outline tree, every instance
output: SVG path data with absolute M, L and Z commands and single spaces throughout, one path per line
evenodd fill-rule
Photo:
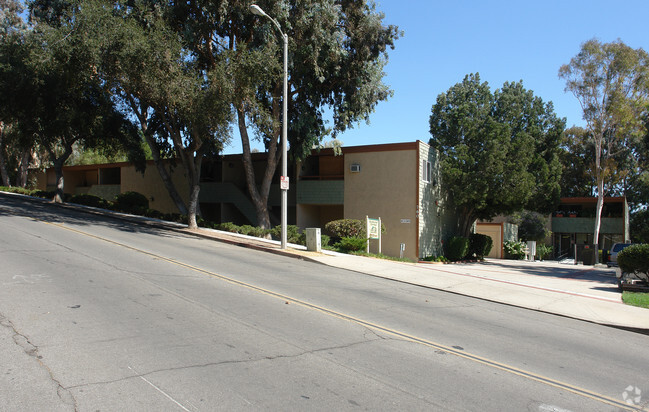
M 459 233 L 467 237 L 476 218 L 488 220 L 500 214 L 510 214 L 526 207 L 531 210 L 548 211 L 559 201 L 559 189 L 560 165 L 558 157 L 559 144 L 565 121 L 556 117 L 551 103 L 545 103 L 523 87 L 522 83 L 505 83 L 501 89 L 492 94 L 487 83 L 481 83 L 479 74 L 469 74 L 463 80 L 438 96 L 430 118 L 431 146 L 439 150 L 443 185 L 460 214 Z
M 562 140 L 560 157 L 562 166 L 561 189 L 561 193 L 562 197 L 589 197 L 594 195 L 596 184 L 592 176 L 594 164 L 594 152 L 591 139 L 588 138 L 586 130 L 580 127 L 573 127 L 567 129 Z
M 21 55 L 18 51 L 24 43 L 27 26 L 20 15 L 23 10 L 22 4 L 14 0 L 0 0 L 0 95 L 3 103 L 0 103 L 0 173 L 3 185 L 11 186 L 10 174 L 7 169 L 16 169 L 15 181 L 17 186 L 25 187 L 27 180 L 27 173 L 31 152 L 31 145 L 25 142 L 18 133 L 19 129 L 15 123 L 19 120 L 12 116 L 11 100 L 15 97 L 11 95 L 13 86 L 11 83 L 19 73 L 16 69 Z
M 282 1 L 259 1 L 260 6 L 277 20 L 289 37 L 289 58 L 288 137 L 293 158 L 302 156 L 325 135 L 324 113 L 329 108 L 333 114 L 332 134 L 342 131 L 361 120 L 367 120 L 377 103 L 389 97 L 391 92 L 383 82 L 383 68 L 387 61 L 386 48 L 392 47 L 399 34 L 396 27 L 382 25 L 383 15 L 376 11 L 373 4 L 365 1 L 339 2 L 328 0 Z M 228 71 L 233 93 L 231 101 L 237 116 L 236 123 L 242 141 L 243 159 L 248 191 L 257 211 L 257 224 L 267 229 L 271 224 L 267 204 L 272 180 L 275 175 L 281 154 L 278 145 L 281 135 L 282 49 L 276 29 L 270 21 L 258 18 L 249 11 L 250 1 L 192 1 L 175 3 L 170 11 L 174 25 L 199 63 L 208 68 L 220 61 L 229 61 Z M 268 161 L 259 181 L 253 168 L 250 145 L 251 137 L 263 141 Z
M 16 32 L 20 32 L 26 28 L 26 24 L 20 16 L 23 11 L 23 6 L 20 1 L 12 0 L 0 0 L 0 40 L 15 34 Z
M 542 214 L 530 211 L 524 211 L 519 214 L 515 214 L 511 222 L 518 225 L 518 238 L 524 241 L 534 241 L 541 242 L 547 238 L 550 234 L 546 227 L 547 223 L 547 218 Z
M 633 213 L 631 217 L 630 224 L 631 240 L 636 243 L 649 243 L 649 209 L 643 209 Z
M 642 49 L 631 49 L 620 40 L 604 44 L 595 39 L 582 43 L 580 52 L 567 64 L 562 66 L 559 71 L 559 77 L 566 81 L 566 91 L 570 91 L 578 100 L 582 108 L 587 130 L 594 146 L 594 176 L 597 186 L 597 195 L 596 218 L 593 238 L 596 249 L 598 246 L 606 178 L 612 169 L 610 163 L 621 146 L 624 139 L 635 141 L 644 131 L 644 121 L 649 93 L 649 55 Z
M 164 3 L 133 1 L 127 3 L 99 1 L 88 1 L 84 3 L 85 18 L 93 22 L 93 37 L 99 39 L 96 49 L 100 75 L 107 86 L 121 103 L 121 107 L 133 117 L 151 150 L 152 156 L 164 184 L 181 213 L 188 214 L 189 228 L 197 228 L 197 221 L 201 166 L 203 159 L 217 153 L 230 136 L 231 109 L 226 61 L 218 59 L 209 66 L 204 66 L 183 46 L 179 34 L 173 31 L 166 14 L 170 11 Z M 171 168 L 176 166 L 179 162 L 186 174 L 189 190 L 189 204 L 185 203 L 171 180 Z
M 78 8 L 67 2 L 63 8 L 55 8 L 56 13 L 45 13 L 44 2 L 30 4 L 34 27 L 17 45 L 15 49 L 21 57 L 11 63 L 9 72 L 15 76 L 10 84 L 11 110 L 7 110 L 20 129 L 20 134 L 47 152 L 56 172 L 56 187 L 55 202 L 62 202 L 64 185 L 62 169 L 75 147 L 134 147 L 127 143 L 135 134 L 129 123 L 115 108 L 110 96 L 102 86 L 84 36 L 83 22 L 77 18 Z

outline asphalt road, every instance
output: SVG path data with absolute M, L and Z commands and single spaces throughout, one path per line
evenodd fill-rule
M 432 290 L 203 239 L 184 234 L 20 200 L 0 194 L 0 410 L 96 411 L 141 410 L 387 410 L 610 411 L 645 407 L 649 401 L 649 336 Z

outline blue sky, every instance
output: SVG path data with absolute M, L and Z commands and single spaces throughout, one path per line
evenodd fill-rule
M 482 80 L 487 81 L 493 90 L 500 88 L 505 81 L 523 81 L 524 86 L 546 101 L 552 101 L 558 116 L 567 118 L 567 125 L 583 125 L 579 103 L 573 95 L 564 92 L 565 83 L 557 77 L 558 69 L 578 53 L 581 43 L 592 38 L 608 43 L 619 38 L 631 47 L 649 50 L 649 2 L 645 0 L 620 0 L 616 2 L 595 0 L 490 1 L 376 0 L 377 9 L 385 13 L 385 23 L 397 25 L 404 33 L 390 52 L 385 81 L 394 90 L 394 97 L 379 104 L 368 125 L 363 122 L 338 137 L 346 146 L 387 143 L 421 140 L 427 142 L 429 138 L 428 123 L 431 108 L 438 95 L 462 80 L 465 74 L 479 72 Z M 241 153 L 239 134 L 235 130 L 233 143 L 224 153 Z

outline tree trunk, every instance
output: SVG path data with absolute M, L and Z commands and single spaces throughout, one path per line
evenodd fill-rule
M 603 208 L 604 197 L 603 182 L 603 177 L 598 176 L 598 194 L 596 210 L 595 219 L 595 225 L 594 230 L 593 239 L 595 254 L 595 264 L 599 263 L 599 236 L 601 224 L 601 215 Z
M 131 108 L 136 115 L 140 124 L 140 127 L 147 143 L 151 150 L 154 162 L 162 181 L 169 195 L 176 206 L 180 214 L 184 215 L 188 215 L 188 208 L 176 189 L 160 155 L 160 150 L 155 140 L 149 131 L 147 113 L 149 106 L 138 104 L 131 94 L 125 91 L 127 99 Z
M 64 193 L 64 180 L 62 168 L 64 162 L 60 162 L 58 159 L 54 162 L 54 166 L 56 178 L 56 187 L 54 196 L 52 200 L 55 203 L 63 203 Z
M 55 151 L 51 148 L 47 148 L 49 154 L 51 159 L 53 159 L 53 163 L 55 171 L 56 179 L 56 189 L 54 197 L 52 200 L 55 203 L 63 203 L 64 197 L 64 179 L 62 170 L 63 166 L 67 160 L 71 155 L 73 151 L 72 146 L 79 139 L 73 139 L 70 141 L 64 141 L 64 153 L 57 158 Z
M 243 163 L 248 191 L 250 195 L 257 214 L 257 225 L 264 229 L 271 229 L 270 216 L 268 210 L 268 200 L 272 179 L 278 166 L 277 149 L 277 139 L 272 139 L 268 148 L 268 157 L 261 186 L 257 187 L 252 159 L 249 139 L 245 122 L 245 112 L 240 108 L 237 109 L 238 121 L 238 125 L 242 141 L 243 157 Z
M 603 208 L 604 194 L 604 171 L 601 165 L 601 159 L 603 136 L 603 132 L 601 134 L 595 137 L 595 171 L 597 186 L 597 196 L 598 196 L 596 208 L 593 240 L 595 256 L 595 264 L 599 263 L 599 235 L 601 223 L 601 213 Z
M 459 234 L 464 237 L 469 238 L 471 233 L 471 230 L 476 219 L 473 215 L 472 212 L 465 209 L 462 212 L 459 219 Z
M 24 149 L 22 153 L 18 170 L 18 173 L 16 177 L 17 182 L 16 183 L 17 186 L 25 188 L 27 184 L 28 176 L 29 161 L 31 157 L 31 149 Z
M 0 172 L 2 179 L 3 186 L 7 187 L 11 187 L 11 185 L 7 171 L 6 167 L 6 163 L 4 153 L 5 153 L 4 136 L 5 124 L 2 122 L 0 122 Z
M 187 206 L 176 189 L 160 155 L 160 151 L 157 144 L 153 138 L 146 133 L 144 133 L 147 143 L 151 149 L 153 159 L 164 186 L 178 209 L 180 214 L 185 215 L 189 214 Z
M 202 144 L 201 149 L 197 150 L 193 156 L 189 153 L 185 153 L 186 156 L 194 158 L 192 159 L 187 159 L 186 166 L 189 177 L 190 189 L 190 197 L 188 219 L 188 225 L 189 229 L 198 229 L 197 220 L 197 215 L 200 215 L 199 201 L 200 183 L 200 176 L 203 154 L 204 156 L 204 148 Z

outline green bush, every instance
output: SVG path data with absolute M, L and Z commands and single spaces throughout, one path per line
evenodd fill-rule
M 70 198 L 70 202 L 72 203 L 94 207 L 101 208 L 105 208 L 109 206 L 109 202 L 102 198 L 94 195 L 88 194 L 81 194 L 79 195 L 74 195 Z
M 463 259 L 466 255 L 468 251 L 469 247 L 469 239 L 459 236 L 457 236 L 452 238 L 447 242 L 446 247 L 446 258 L 452 261 L 458 261 Z
M 361 220 L 353 219 L 339 219 L 326 223 L 324 229 L 332 235 L 336 237 L 341 239 L 345 237 L 364 237 L 365 235 L 363 222 Z
M 130 192 L 119 193 L 115 198 L 114 206 L 116 211 L 120 211 L 126 213 L 144 215 L 149 207 L 149 202 L 147 198 L 142 194 L 137 192 L 129 191 Z
M 226 222 L 218 224 L 214 227 L 218 230 L 234 233 L 239 233 L 239 226 L 231 222 Z
M 429 256 L 422 259 L 423 261 L 432 262 L 447 262 L 449 261 L 446 257 L 442 256 Z
M 37 191 L 20 187 L 12 187 L 0 186 L 0 191 L 15 193 L 32 196 L 36 196 L 35 192 L 39 192 Z
M 469 243 L 469 247 L 468 252 L 466 257 L 470 258 L 483 259 L 491 250 L 493 245 L 493 241 L 491 237 L 487 235 L 476 233 L 470 234 Z
M 330 236 L 323 234 L 321 234 L 321 247 L 325 247 L 329 246 L 330 242 Z
M 145 214 L 146 217 L 148 217 L 163 220 L 165 215 L 161 212 L 157 210 L 153 209 L 148 209 Z
M 56 192 L 54 191 L 48 191 L 36 190 L 32 195 L 36 197 L 48 199 L 53 199 L 55 195 Z
M 537 245 L 536 250 L 538 256 L 540 260 L 544 260 L 547 256 L 551 255 L 553 248 L 552 246 L 544 244 L 541 244 Z
M 162 219 L 167 221 L 172 222 L 187 224 L 187 217 L 182 215 L 178 213 L 164 213 Z
M 646 280 L 649 280 L 649 244 L 636 244 L 627 247 L 618 253 L 617 258 L 618 265 L 623 272 L 628 273 L 632 273 L 638 275 Z
M 520 241 L 506 241 L 502 244 L 504 249 L 506 258 L 509 259 L 519 260 L 524 259 L 525 255 L 526 244 Z
M 295 225 L 287 225 L 287 242 L 290 243 L 304 245 L 306 244 L 306 236 L 300 233 L 300 229 Z M 277 240 L 281 240 L 281 225 L 277 225 L 272 230 L 271 228 L 270 233 L 273 239 Z
M 367 239 L 356 237 L 342 237 L 340 241 L 335 246 L 342 250 L 347 251 L 361 251 L 366 250 L 367 246 Z

